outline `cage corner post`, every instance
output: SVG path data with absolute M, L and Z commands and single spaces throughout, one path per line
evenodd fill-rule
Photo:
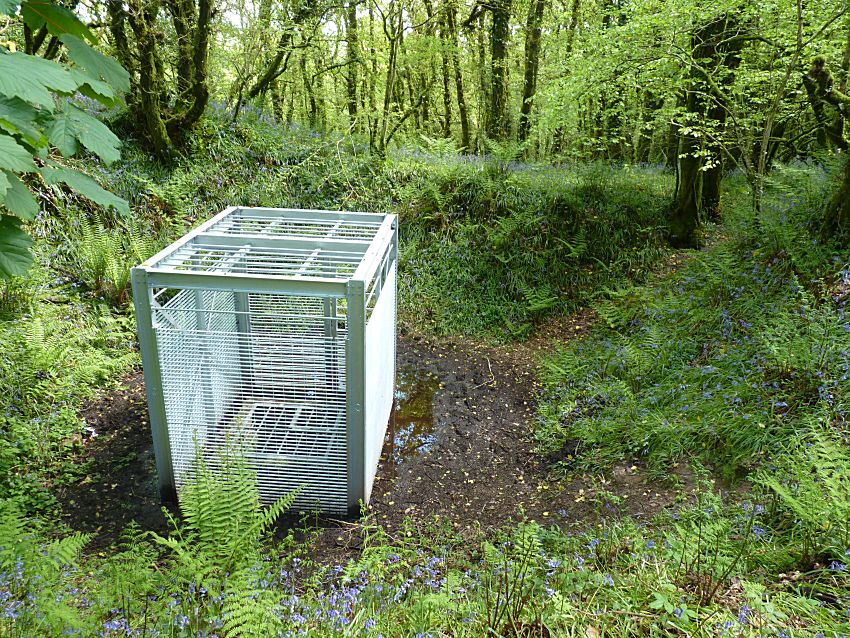
M 346 351 L 347 430 L 348 498 L 348 514 L 359 517 L 361 504 L 366 502 L 365 434 L 366 383 L 365 346 L 364 337 L 366 328 L 365 281 L 358 279 L 352 279 L 347 282 Z
M 166 502 L 175 502 L 177 497 L 165 413 L 165 406 L 162 388 L 162 381 L 151 310 L 153 300 L 146 267 L 136 267 L 131 269 L 131 279 L 140 350 L 142 359 L 150 425 L 153 440 L 160 495 L 161 499 Z

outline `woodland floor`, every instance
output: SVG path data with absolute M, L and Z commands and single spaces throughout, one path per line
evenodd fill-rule
M 647 475 L 639 465 L 621 464 L 598 476 L 553 474 L 552 465 L 569 458 L 570 449 L 549 459 L 534 452 L 532 435 L 540 389 L 537 377 L 537 356 L 554 342 L 563 342 L 585 334 L 595 318 L 589 310 L 542 325 L 533 338 L 521 344 L 487 345 L 468 339 L 447 339 L 409 335 L 399 337 L 397 354 L 398 384 L 395 406 L 365 521 L 379 524 L 392 536 L 408 518 L 417 526 L 441 523 L 470 536 L 522 517 L 548 525 L 583 528 L 603 517 L 626 515 L 647 519 L 667 507 L 677 506 L 693 488 L 692 476 L 683 463 L 666 482 Z M 158 496 L 156 474 L 141 371 L 127 376 L 116 389 L 88 405 L 81 414 L 97 435 L 87 441 L 75 462 L 88 465 L 85 480 L 55 488 L 64 521 L 73 529 L 95 533 L 93 548 L 115 545 L 127 524 L 134 519 L 142 529 L 164 533 L 169 527 Z M 362 542 L 363 521 L 311 518 L 307 531 L 317 560 L 338 562 L 357 552 Z M 304 529 L 304 519 L 290 518 L 287 524 Z

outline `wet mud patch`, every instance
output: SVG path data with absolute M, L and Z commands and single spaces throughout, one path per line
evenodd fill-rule
M 511 520 L 527 518 L 548 526 L 585 527 L 603 518 L 624 515 L 648 519 L 667 507 L 676 506 L 693 488 L 693 478 L 686 466 L 671 469 L 670 481 L 653 480 L 637 465 L 623 464 L 595 477 L 582 474 L 558 480 L 552 474 L 554 460 L 535 453 L 533 435 L 536 406 L 542 389 L 537 380 L 537 353 L 550 342 L 548 338 L 510 346 L 488 346 L 465 340 L 436 342 L 426 338 L 410 338 L 399 343 L 398 360 L 400 385 L 396 410 L 388 434 L 367 516 L 393 534 L 408 518 L 428 524 L 441 520 L 462 532 L 496 528 Z M 584 333 L 593 317 L 585 313 L 577 316 L 557 337 Z M 406 432 L 416 432 L 428 442 L 420 447 L 404 443 Z M 430 412 L 423 406 L 429 393 L 431 397 Z M 416 388 L 406 395 L 405 386 Z
M 436 522 L 472 536 L 524 517 L 548 525 L 583 529 L 603 518 L 626 514 L 647 519 L 664 508 L 674 506 L 694 487 L 686 468 L 674 468 L 672 481 L 652 481 L 638 466 L 616 466 L 604 475 L 556 479 L 552 472 L 553 459 L 535 454 L 533 436 L 536 403 L 542 390 L 537 379 L 537 353 L 554 339 L 562 340 L 587 331 L 591 315 L 578 315 L 573 322 L 562 322 L 551 337 L 523 344 L 490 346 L 464 339 L 446 341 L 407 335 L 398 341 L 396 406 L 388 430 L 370 504 L 363 521 L 291 514 L 284 519 L 281 531 L 296 530 L 296 537 L 310 542 L 310 553 L 321 562 L 339 562 L 358 554 L 367 525 L 380 524 L 392 535 L 409 522 L 424 529 Z M 138 373 L 126 378 L 120 389 L 90 404 L 81 414 L 97 435 L 87 441 L 77 462 L 89 464 L 90 470 L 81 482 L 55 488 L 64 520 L 71 528 L 95 533 L 94 548 L 115 544 L 131 519 L 144 529 L 165 533 L 169 527 L 161 510 L 142 376 Z
M 434 418 L 434 400 L 442 385 L 437 376 L 429 373 L 422 374 L 418 368 L 412 366 L 399 369 L 397 375 L 394 409 L 382 452 L 383 460 L 390 474 L 395 466 L 404 464 L 409 460 L 430 451 L 436 439 L 435 430 L 438 425 Z

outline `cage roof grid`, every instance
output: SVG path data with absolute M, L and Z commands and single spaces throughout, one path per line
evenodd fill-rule
M 307 279 L 343 282 L 352 279 L 369 280 L 393 235 L 395 216 L 375 213 L 289 209 L 232 207 L 223 211 L 141 265 L 152 272 L 218 275 L 223 276 L 257 276 L 265 278 Z

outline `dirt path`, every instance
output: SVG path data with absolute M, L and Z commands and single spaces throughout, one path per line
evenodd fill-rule
M 367 517 L 393 533 L 408 518 L 423 526 L 440 519 L 461 532 L 493 528 L 524 515 L 547 525 L 584 526 L 602 516 L 624 513 L 646 517 L 675 502 L 679 492 L 648 482 L 637 467 L 614 467 L 607 477 L 576 476 L 567 481 L 550 481 L 548 462 L 533 452 L 532 431 L 540 389 L 536 375 L 537 355 L 555 340 L 564 341 L 585 334 L 594 317 L 587 311 L 552 323 L 528 343 L 489 347 L 472 340 L 459 339 L 439 342 L 423 337 L 401 337 L 398 346 L 398 384 L 396 412 L 390 426 Z M 119 390 L 99 399 L 84 410 L 83 416 L 96 432 L 77 461 L 92 464 L 86 480 L 56 489 L 64 521 L 74 529 L 96 533 L 94 548 L 116 544 L 123 529 L 133 519 L 143 528 L 165 533 L 167 526 L 157 493 L 155 469 L 141 372 L 127 377 Z M 320 518 L 320 531 L 313 537 L 315 555 L 324 560 L 341 560 L 359 550 L 361 525 Z M 600 489 L 617 495 L 622 500 L 619 508 L 597 498 Z M 686 489 L 689 477 L 681 477 Z

